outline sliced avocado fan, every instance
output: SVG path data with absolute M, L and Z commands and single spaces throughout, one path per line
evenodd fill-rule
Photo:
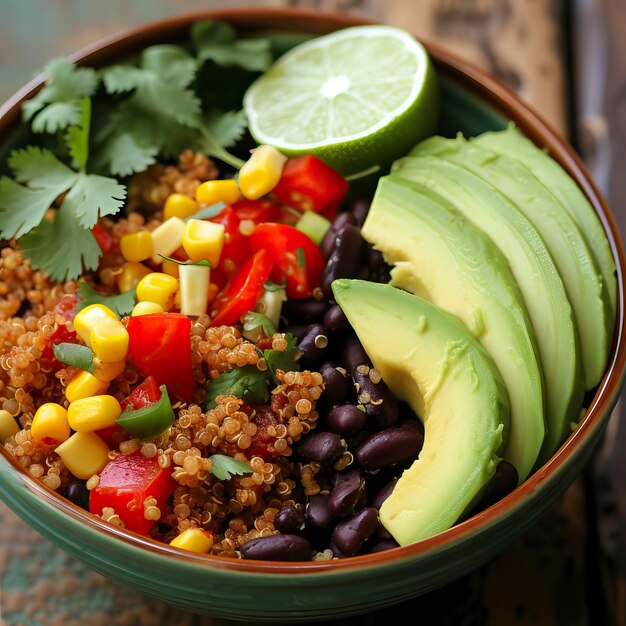
M 545 435 L 543 378 L 535 335 L 523 298 L 505 257 L 487 235 L 464 218 L 444 200 L 432 197 L 424 186 L 392 174 L 381 178 L 362 229 L 362 236 L 384 255 L 386 261 L 394 266 L 391 272 L 391 284 L 426 299 L 460 319 L 490 355 L 504 380 L 510 401 L 511 422 L 507 432 L 505 424 L 505 446 L 502 456 L 517 469 L 520 482 L 524 480 L 535 466 Z
M 503 421 L 507 421 L 509 408 L 505 385 L 493 361 L 467 327 L 454 316 L 419 297 L 389 285 L 357 280 L 335 280 L 332 286 L 336 301 L 343 310 L 373 363 L 395 395 L 409 404 L 424 424 L 424 445 L 417 460 L 402 475 L 380 509 L 380 520 L 401 546 L 413 543 L 448 529 L 474 504 L 493 475 L 499 459 L 498 451 L 502 444 Z
M 611 337 L 615 320 L 617 283 L 615 272 L 616 268 L 615 263 L 606 234 L 598 216 L 587 198 L 575 181 L 557 161 L 527 138 L 511 123 L 506 130 L 486 132 L 469 140 L 483 148 L 507 155 L 524 164 L 559 200 L 579 228 L 602 276 L 606 289 L 610 305 L 607 309 L 607 329 Z
M 610 346 L 606 320 L 610 306 L 606 290 L 594 260 L 580 231 L 561 203 L 530 171 L 526 166 L 510 157 L 483 149 L 459 137 L 455 139 L 432 137 L 419 144 L 410 154 L 432 154 L 457 164 L 473 172 L 498 189 L 525 215 L 538 231 L 549 250 L 565 286 L 568 298 L 573 310 L 581 346 L 583 379 L 585 390 L 591 389 L 599 383 L 607 363 Z
M 463 167 L 428 154 L 425 148 L 422 156 L 407 157 L 396 161 L 392 170 L 393 175 L 417 182 L 428 188 L 430 197 L 446 200 L 470 222 L 487 234 L 505 256 L 522 293 L 536 337 L 544 376 L 546 396 L 546 434 L 539 461 L 544 462 L 555 452 L 571 432 L 571 424 L 578 421 L 583 397 L 578 336 L 571 307 L 560 275 L 544 242 L 531 222 L 503 195 L 494 187 Z

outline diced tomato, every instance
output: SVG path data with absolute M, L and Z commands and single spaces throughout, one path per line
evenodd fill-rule
M 130 437 L 126 430 L 120 426 L 116 424 L 115 425 L 94 431 L 107 445 L 110 449 L 114 449 L 118 448 L 120 442 Z
M 275 449 L 274 445 L 277 439 L 275 435 L 268 434 L 270 427 L 276 428 L 280 422 L 277 415 L 273 412 L 271 407 L 262 405 L 264 406 L 254 406 L 255 414 L 252 420 L 255 424 L 257 428 L 256 432 L 251 438 L 251 444 L 247 450 L 248 457 L 257 456 L 262 458 L 266 461 L 270 461 L 280 456 L 280 453 Z
M 332 220 L 340 204 L 348 190 L 349 184 L 344 177 L 316 156 L 310 154 L 288 159 L 284 166 L 280 180 L 272 192 L 274 197 L 280 202 L 303 211 L 310 210 L 321 213 Z
M 90 492 L 89 511 L 100 516 L 104 507 L 112 507 L 123 522 L 126 529 L 145 535 L 155 523 L 151 520 L 147 520 L 144 515 L 144 500 L 150 496 L 156 499 L 156 507 L 163 511 L 177 484 L 171 475 L 171 468 L 162 469 L 155 458 L 147 458 L 139 451 L 129 455 L 119 454 L 105 466 L 99 476 L 99 484 Z
M 220 214 L 215 217 L 210 219 L 210 221 L 224 225 L 224 243 L 218 266 L 212 272 L 212 282 L 216 283 L 219 287 L 223 287 L 229 277 L 234 275 L 238 269 L 240 269 L 251 256 L 251 252 L 247 236 L 241 233 L 239 228 L 241 220 L 233 208 L 228 205 Z
M 232 325 L 239 321 L 244 314 L 253 309 L 262 293 L 263 287 L 270 275 L 272 268 L 272 264 L 268 254 L 265 250 L 259 249 L 235 275 L 229 283 L 217 296 L 213 302 L 211 309 L 212 325 L 216 326 L 223 325 Z
M 148 315 L 130 316 L 127 326 L 129 336 L 129 356 L 141 374 L 146 377 L 153 376 L 158 385 L 165 384 L 171 396 L 175 396 L 187 402 L 191 401 L 195 386 L 192 369 L 191 346 L 191 321 L 188 316 L 178 313 L 157 313 Z
M 79 298 L 76 294 L 65 294 L 57 304 L 53 307 L 53 312 L 69 320 L 73 320 L 76 314 L 76 305 L 78 304 Z
M 103 253 L 109 253 L 113 248 L 113 240 L 112 236 L 103 226 L 99 224 L 95 224 L 91 230 L 92 233 Z
M 278 222 L 281 214 L 281 207 L 275 202 L 266 198 L 262 198 L 257 200 L 242 199 L 231 206 L 241 220 L 250 220 L 257 224 L 264 222 Z
M 257 226 L 250 236 L 250 245 L 254 252 L 265 249 L 274 266 L 271 276 L 272 280 L 278 283 L 286 282 L 286 291 L 287 297 L 296 299 L 310 297 L 314 289 L 320 286 L 322 273 L 325 265 L 325 260 L 318 246 L 313 242 L 309 236 L 294 227 L 285 224 L 265 223 Z
M 64 343 L 76 343 L 76 334 L 74 331 L 70 331 L 65 324 L 60 324 L 51 336 L 50 335 L 49 341 L 42 351 L 42 357 L 49 362 L 53 371 L 56 372 L 67 366 L 60 362 L 55 358 L 53 350 L 53 345 Z
M 154 376 L 150 375 L 145 380 L 132 390 L 128 396 L 122 400 L 120 404 L 123 411 L 129 408 L 136 410 L 157 402 L 161 397 L 161 392 Z

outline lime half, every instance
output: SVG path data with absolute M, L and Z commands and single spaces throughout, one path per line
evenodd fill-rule
M 438 107 L 438 91 L 434 72 L 427 50 L 408 32 L 390 25 L 353 26 L 300 44 L 276 60 L 272 67 L 249 87 L 243 100 L 251 134 L 256 142 L 273 146 L 290 156 L 307 153 L 314 153 L 346 176 L 378 165 L 386 169 L 393 160 L 405 154 L 419 141 L 436 130 Z

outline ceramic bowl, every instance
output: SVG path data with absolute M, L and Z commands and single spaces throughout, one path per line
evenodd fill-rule
M 462 130 L 467 136 L 491 129 L 502 129 L 510 119 L 532 140 L 548 149 L 587 194 L 607 233 L 618 270 L 617 320 L 613 346 L 606 372 L 583 418 L 567 441 L 547 463 L 515 491 L 485 511 L 425 541 L 379 553 L 325 562 L 286 563 L 210 558 L 181 551 L 109 525 L 55 494 L 30 476 L 0 447 L 0 497 L 33 528 L 99 573 L 160 600 L 185 609 L 222 618 L 276 622 L 288 620 L 313 621 L 367 613 L 434 590 L 484 564 L 535 523 L 537 519 L 582 472 L 601 439 L 620 392 L 625 370 L 623 269 L 626 265 L 616 224 L 599 191 L 572 148 L 517 96 L 484 72 L 435 45 L 426 43 L 440 78 L 442 90 L 442 133 L 452 134 Z M 243 32 L 279 31 L 318 34 L 365 22 L 343 15 L 264 9 L 244 9 L 192 15 L 155 23 L 100 42 L 74 57 L 80 63 L 100 67 L 130 56 L 149 44 L 186 41 L 192 21 L 208 17 L 228 20 Z M 0 153 L 5 153 L 14 144 L 20 117 L 20 103 L 41 88 L 42 77 L 34 79 L 0 108 Z

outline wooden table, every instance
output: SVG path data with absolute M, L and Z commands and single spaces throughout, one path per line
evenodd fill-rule
M 481 66 L 513 88 L 562 134 L 575 141 L 572 131 L 579 119 L 567 104 L 569 64 L 563 29 L 568 16 L 556 0 L 517 1 L 497 0 L 329 0 L 271 0 L 267 2 L 212 2 L 205 0 L 155 0 L 149 3 L 135 0 L 0 0 L 2 35 L 0 39 L 0 101 L 22 84 L 52 56 L 73 52 L 103 36 L 154 19 L 188 11 L 229 6 L 294 6 L 343 11 L 405 27 L 419 36 L 445 46 Z M 538 525 L 487 566 L 431 594 L 381 613 L 345 620 L 341 624 L 372 625 L 402 620 L 402 613 L 429 624 L 482 625 L 540 625 L 595 626 L 601 624 L 624 625 L 610 614 L 601 582 L 602 570 L 594 528 L 595 512 L 589 497 L 595 484 L 591 475 L 576 482 Z M 8 626 L 45 626 L 75 624 L 86 626 L 216 625 L 229 623 L 180 611 L 144 597 L 99 576 L 40 537 L 0 504 L 0 624 Z

